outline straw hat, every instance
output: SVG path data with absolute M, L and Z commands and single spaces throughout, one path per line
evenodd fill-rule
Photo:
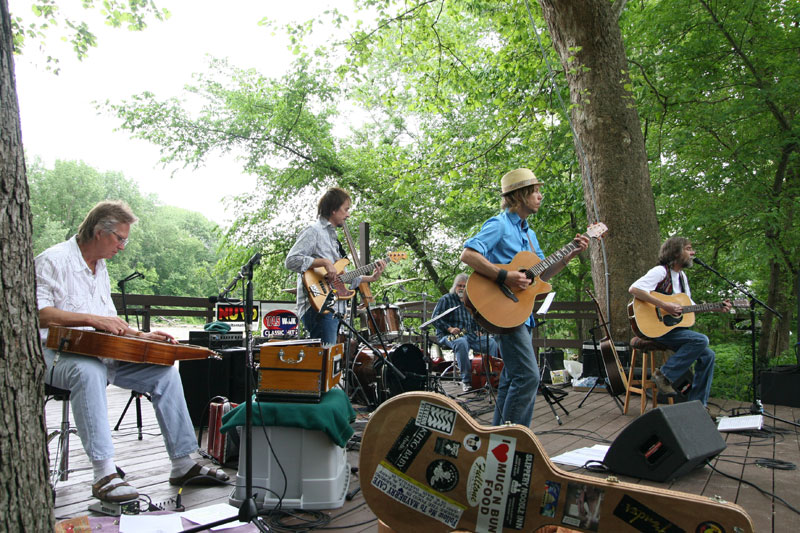
M 541 184 L 531 170 L 524 168 L 518 168 L 507 173 L 502 177 L 501 182 L 502 195 L 505 195 L 515 190 L 525 187 L 533 185 Z

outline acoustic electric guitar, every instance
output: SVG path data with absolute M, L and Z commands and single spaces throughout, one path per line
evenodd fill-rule
M 522 271 L 533 282 L 526 289 L 513 289 L 474 271 L 468 278 L 465 295 L 465 306 L 472 312 L 475 319 L 482 327 L 491 333 L 500 334 L 505 333 L 525 322 L 532 312 L 536 297 L 551 291 L 553 286 L 541 280 L 540 275 L 551 266 L 561 261 L 579 247 L 572 241 L 542 261 L 534 252 L 524 251 L 517 253 L 510 264 L 497 264 L 498 267 L 509 271 Z M 599 238 L 609 229 L 600 221 L 589 226 L 585 235 L 590 238 Z
M 374 411 L 362 437 L 359 470 L 365 500 L 376 516 L 387 526 L 397 532 L 447 533 L 455 530 L 486 533 L 532 532 L 543 526 L 558 526 L 577 531 L 619 532 L 753 532 L 753 524 L 744 510 L 735 504 L 690 494 L 620 482 L 613 477 L 601 479 L 563 471 L 554 466 L 529 428 L 517 425 L 490 427 L 478 426 L 457 403 L 445 396 L 426 392 L 409 392 L 391 398 Z
M 706 303 L 693 305 L 687 294 L 679 293 L 668 295 L 653 291 L 649 294 L 662 301 L 674 303 L 682 306 L 682 312 L 680 316 L 674 316 L 648 302 L 635 298 L 628 306 L 628 314 L 632 329 L 637 336 L 645 338 L 657 338 L 677 327 L 692 327 L 695 323 L 695 312 L 717 311 L 725 306 L 723 302 Z M 745 299 L 736 299 L 731 302 L 733 308 L 749 308 L 749 301 Z

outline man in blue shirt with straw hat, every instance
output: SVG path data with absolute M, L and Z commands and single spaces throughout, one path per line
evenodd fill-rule
M 497 266 L 509 264 L 518 252 L 525 251 L 533 252 L 541 259 L 545 258 L 534 231 L 528 227 L 527 216 L 538 212 L 543 199 L 540 182 L 531 170 L 520 167 L 505 174 L 501 180 L 502 212 L 486 221 L 477 235 L 465 241 L 461 260 L 480 274 L 512 289 L 526 289 L 533 282 L 521 271 L 508 271 Z M 497 336 L 504 365 L 500 378 L 493 420 L 493 426 L 509 422 L 529 427 L 532 420 L 535 397 L 540 381 L 539 371 L 532 343 L 532 329 L 535 324 L 532 313 L 525 322 L 507 332 Z M 563 269 L 570 260 L 588 247 L 589 241 L 585 235 L 577 235 L 575 241 L 576 249 L 548 268 L 540 276 L 541 280 L 547 281 Z

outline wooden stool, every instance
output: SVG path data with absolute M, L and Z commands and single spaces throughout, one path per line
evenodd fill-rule
M 644 413 L 646 409 L 646 392 L 649 388 L 652 394 L 653 409 L 658 406 L 658 390 L 656 384 L 652 381 L 648 372 L 648 361 L 651 374 L 655 370 L 654 355 L 654 351 L 667 351 L 669 348 L 652 340 L 637 337 L 633 337 L 630 342 L 630 346 L 632 350 L 628 380 L 628 385 L 624 405 L 623 413 L 627 415 L 631 392 L 637 393 L 641 395 L 641 401 L 640 414 Z M 636 367 L 637 356 L 641 357 L 641 379 L 634 379 L 634 371 Z M 673 404 L 673 399 L 669 397 L 669 405 Z

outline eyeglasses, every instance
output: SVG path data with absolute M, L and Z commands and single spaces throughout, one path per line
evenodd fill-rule
M 117 239 L 120 244 L 124 246 L 129 242 L 129 238 L 124 238 L 117 233 L 116 231 L 112 230 L 111 231 L 111 232 Z

